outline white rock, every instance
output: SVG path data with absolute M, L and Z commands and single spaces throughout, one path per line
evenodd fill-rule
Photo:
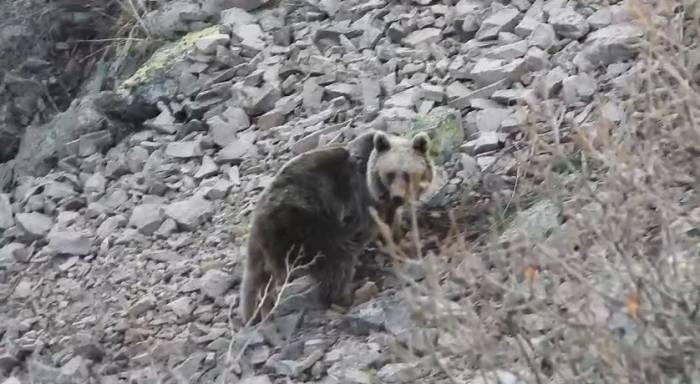
M 555 44 L 556 40 L 556 33 L 554 29 L 551 25 L 542 23 L 536 26 L 529 38 L 529 42 L 530 46 L 537 47 L 545 51 L 547 51 Z
M 202 163 L 199 169 L 194 176 L 196 179 L 200 179 L 209 177 L 214 175 L 218 173 L 218 166 L 210 156 L 203 156 Z
M 100 225 L 96 231 L 97 237 L 103 239 L 108 237 L 111 235 L 115 234 L 116 230 L 123 227 L 127 224 L 127 220 L 125 216 L 121 215 L 117 215 L 108 218 L 103 221 Z
M 194 196 L 188 199 L 173 203 L 167 206 L 165 210 L 165 215 L 173 220 L 181 227 L 187 230 L 194 230 L 214 215 L 214 207 L 212 203 L 199 196 Z
M 643 35 L 642 29 L 635 25 L 631 24 L 616 24 L 600 29 L 589 34 L 585 41 L 583 50 L 575 57 L 574 62 L 580 70 L 586 72 L 599 66 L 603 66 L 631 59 L 635 57 L 639 50 Z
M 568 77 L 562 81 L 562 93 L 565 102 L 570 105 L 580 102 L 586 103 L 590 101 L 595 93 L 597 88 L 597 85 L 595 79 L 589 75 L 584 73 L 577 75 Z
M 64 254 L 80 256 L 89 254 L 91 250 L 91 237 L 86 233 L 77 231 L 60 229 L 51 231 L 48 235 L 49 245 L 50 249 L 60 254 Z
M 144 204 L 134 207 L 128 225 L 137 228 L 140 233 L 147 235 L 151 235 L 159 228 L 165 217 L 165 207 L 163 204 L 151 203 Z
M 33 212 L 31 213 L 18 213 L 15 217 L 16 223 L 19 229 L 23 231 L 30 239 L 38 239 L 46 236 L 53 226 L 53 219 L 50 217 L 40 213 Z
M 222 271 L 213 269 L 207 271 L 200 279 L 200 290 L 208 297 L 216 299 L 224 295 L 229 288 L 233 285 L 234 280 L 232 276 Z
M 551 24 L 558 35 L 565 38 L 578 39 L 586 35 L 590 29 L 590 27 L 585 17 L 572 9 L 568 8 L 559 12 L 558 12 L 549 19 L 549 24 Z
M 524 59 L 517 59 L 510 61 L 482 58 L 477 61 L 470 73 L 470 77 L 480 86 L 484 86 L 492 84 L 502 80 L 517 80 L 528 70 L 524 64 Z
M 499 33 L 504 32 L 512 32 L 519 21 L 521 16 L 519 10 L 511 7 L 504 7 L 487 17 L 482 23 L 476 34 L 476 40 L 486 40 L 498 38 Z
M 15 225 L 14 215 L 10 201 L 10 196 L 7 194 L 0 194 L 0 230 L 7 229 Z
M 96 172 L 87 179 L 84 186 L 84 192 L 88 194 L 92 194 L 93 193 L 97 194 L 101 194 L 105 193 L 107 180 L 105 176 L 101 172 Z
M 197 141 L 185 141 L 183 142 L 175 142 L 168 144 L 166 150 L 166 154 L 171 157 L 185 159 L 189 158 L 202 156 L 201 142 Z
M 225 45 L 229 42 L 230 38 L 227 34 L 223 34 L 219 33 L 206 36 L 197 41 L 195 44 L 198 50 L 206 54 L 212 54 L 216 53 L 217 46 Z
M 442 30 L 438 28 L 423 28 L 415 31 L 411 33 L 403 39 L 403 43 L 410 47 L 415 48 L 424 44 L 428 44 L 438 42 L 442 33 Z

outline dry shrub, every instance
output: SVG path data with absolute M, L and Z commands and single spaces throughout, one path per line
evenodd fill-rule
M 433 356 L 454 383 L 480 379 L 489 382 L 496 371 L 505 383 L 512 374 L 530 383 L 697 383 L 700 379 L 700 194 L 700 99 L 697 66 L 700 61 L 697 33 L 700 25 L 693 2 L 671 0 L 643 3 L 631 0 L 628 4 L 647 34 L 638 61 L 626 75 L 626 88 L 620 94 L 626 117 L 618 124 L 606 119 L 604 97 L 594 100 L 591 124 L 576 124 L 574 118 L 558 123 L 534 124 L 527 138 L 528 150 L 521 154 L 518 187 L 513 199 L 536 192 L 541 200 L 561 209 L 561 224 L 545 240 L 524 236 L 504 236 L 498 233 L 472 244 L 454 237 L 437 252 L 413 263 L 421 264 L 427 275 L 420 282 L 405 276 L 417 318 L 438 330 Z M 543 122 L 560 121 L 548 113 L 558 107 L 532 111 Z

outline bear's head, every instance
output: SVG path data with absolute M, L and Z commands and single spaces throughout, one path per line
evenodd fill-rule
M 367 163 L 367 178 L 368 188 L 373 197 L 378 201 L 388 203 L 395 207 L 401 206 L 409 201 L 418 200 L 425 192 L 433 181 L 435 170 L 433 161 L 429 153 L 430 139 L 426 133 L 418 133 L 410 139 L 394 136 L 380 131 L 373 134 L 373 147 Z

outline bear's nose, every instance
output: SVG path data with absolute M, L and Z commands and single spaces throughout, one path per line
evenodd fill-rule
M 400 196 L 392 196 L 391 199 L 392 204 L 395 205 L 402 205 L 404 202 L 404 198 Z

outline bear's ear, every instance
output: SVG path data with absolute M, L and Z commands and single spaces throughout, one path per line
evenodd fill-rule
M 430 139 L 427 133 L 422 132 L 415 135 L 412 140 L 412 147 L 416 150 L 422 154 L 427 154 L 430 144 Z
M 378 152 L 382 152 L 388 150 L 391 146 L 389 138 L 384 132 L 376 132 L 373 139 L 374 147 Z

